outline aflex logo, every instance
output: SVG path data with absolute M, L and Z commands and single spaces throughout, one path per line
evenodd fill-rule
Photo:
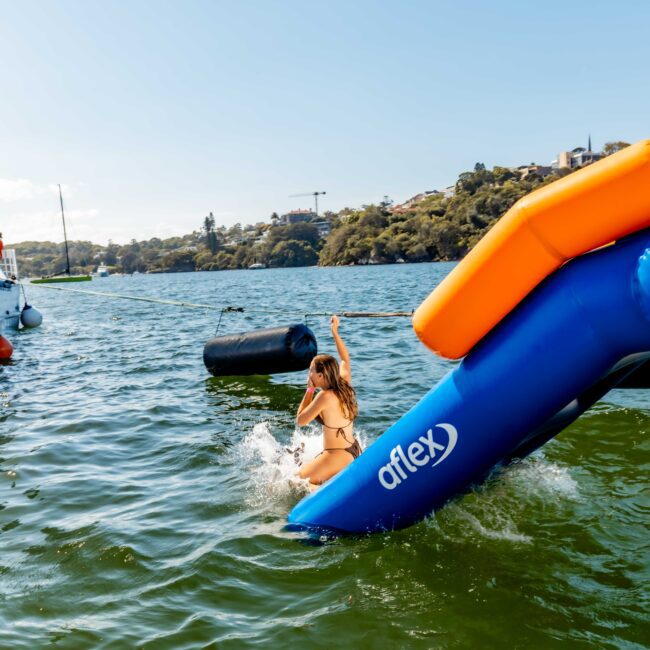
M 390 461 L 379 469 L 378 474 L 379 481 L 384 488 L 391 490 L 400 485 L 402 481 L 407 479 L 409 475 L 406 471 L 414 473 L 431 461 L 431 468 L 445 460 L 455 447 L 458 437 L 457 429 L 449 423 L 441 423 L 434 426 L 444 430 L 448 436 L 448 440 L 446 446 L 433 441 L 433 429 L 429 429 L 426 435 L 418 438 L 419 442 L 414 442 L 409 445 L 405 454 L 400 444 L 393 448 L 389 455 Z M 436 458 L 436 452 L 443 452 L 440 456 Z

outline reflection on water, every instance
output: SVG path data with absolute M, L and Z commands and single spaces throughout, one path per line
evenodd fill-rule
M 210 398 L 210 403 L 217 407 L 235 410 L 243 408 L 285 412 L 295 412 L 304 392 L 303 388 L 287 384 L 274 382 L 270 376 L 253 375 L 238 377 L 212 377 L 205 380 L 206 391 Z

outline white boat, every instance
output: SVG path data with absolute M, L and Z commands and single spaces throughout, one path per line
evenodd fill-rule
M 265 264 L 259 263 L 256 263 L 249 265 L 248 269 L 253 270 L 263 269 L 267 268 Z
M 19 329 L 21 311 L 20 300 L 20 286 L 17 281 L 18 273 L 15 250 L 11 249 L 5 249 L 0 260 L 0 334 L 9 329 Z
M 104 265 L 99 265 L 96 272 L 96 276 L 99 277 L 107 277 L 110 275 L 108 267 Z

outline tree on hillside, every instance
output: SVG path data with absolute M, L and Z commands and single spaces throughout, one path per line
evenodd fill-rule
M 359 216 L 358 222 L 359 226 L 364 227 L 385 228 L 388 224 L 388 218 L 389 214 L 387 210 L 379 206 L 369 205 L 364 210 Z
M 236 268 L 234 260 L 232 254 L 225 251 L 219 251 L 215 257 L 213 262 L 214 266 L 212 270 L 219 270 L 232 269 Z
M 215 220 L 212 212 L 210 212 L 208 216 L 205 217 L 203 226 L 203 230 L 205 234 L 205 243 L 207 247 L 214 256 L 218 248 L 218 241 L 215 229 Z
M 271 251 L 268 260 L 270 265 L 276 267 L 288 267 L 309 266 L 316 265 L 319 259 L 319 255 L 311 245 L 306 241 L 292 240 L 284 240 L 278 242 Z
M 278 242 L 292 240 L 303 241 L 315 248 L 319 247 L 320 238 L 317 227 L 310 223 L 300 222 L 299 223 L 277 226 L 270 229 L 266 244 L 267 250 L 271 251 Z
M 509 180 L 517 178 L 520 176 L 508 168 L 499 166 L 495 166 L 492 171 L 495 183 L 502 184 Z
M 614 141 L 612 142 L 607 142 L 603 147 L 602 152 L 606 157 L 621 150 L 631 145 L 627 142 L 621 141 Z
M 138 263 L 139 259 L 136 252 L 128 250 L 121 255 L 121 264 L 122 272 L 130 274 L 138 270 Z
M 349 263 L 346 258 L 347 243 L 355 230 L 354 224 L 344 223 L 332 231 L 328 237 L 320 255 L 320 264 L 327 266 L 344 264 Z
M 109 266 L 116 265 L 118 260 L 117 259 L 119 247 L 110 240 L 109 239 L 108 245 L 104 254 L 103 261 L 105 265 Z
M 456 192 L 466 192 L 470 194 L 474 193 L 482 186 L 494 182 L 494 177 L 493 173 L 487 170 L 484 167 L 477 169 L 473 172 L 464 172 L 459 175 L 456 185 Z M 480 166 L 478 162 L 476 166 Z
M 161 261 L 161 270 L 165 272 L 181 272 L 194 271 L 195 267 L 194 254 L 190 251 L 173 251 L 164 255 Z

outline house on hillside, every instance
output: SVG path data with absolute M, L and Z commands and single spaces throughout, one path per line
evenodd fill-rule
M 390 210 L 391 212 L 398 213 L 407 211 L 412 209 L 418 204 L 425 199 L 431 195 L 440 194 L 441 192 L 437 190 L 431 190 L 422 192 L 411 197 L 401 204 L 392 206 Z
M 312 221 L 312 225 L 316 226 L 318 230 L 319 238 L 326 238 L 330 234 L 331 230 L 331 225 L 330 221 L 326 220 Z
M 516 172 L 520 174 L 522 179 L 526 178 L 529 175 L 533 174 L 539 176 L 543 178 L 547 176 L 553 172 L 552 166 L 547 166 L 539 165 L 532 163 L 529 165 L 523 165 L 516 168 Z
M 592 151 L 591 139 L 589 136 L 587 148 L 579 147 L 572 150 L 559 153 L 557 159 L 552 164 L 552 168 L 557 169 L 567 168 L 576 169 L 597 161 L 603 158 L 603 153 Z
M 302 222 L 309 222 L 317 217 L 316 213 L 311 210 L 307 209 L 299 209 L 293 210 L 280 216 L 280 224 L 285 225 L 292 224 Z

